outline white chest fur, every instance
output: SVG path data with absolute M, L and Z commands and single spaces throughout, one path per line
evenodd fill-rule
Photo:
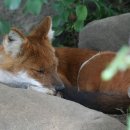
M 8 85 L 12 87 L 21 88 L 29 89 L 30 88 L 39 92 L 50 94 L 54 93 L 53 92 L 53 91 L 47 88 L 46 88 L 40 83 L 34 79 L 29 76 L 25 71 L 21 71 L 16 74 L 11 73 L 5 70 L 0 69 L 0 82 L 4 84 Z

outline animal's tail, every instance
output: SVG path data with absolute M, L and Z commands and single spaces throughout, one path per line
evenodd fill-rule
M 105 113 L 109 113 L 113 114 L 112 113 L 120 114 L 123 112 L 121 111 L 126 112 L 128 107 L 129 107 L 130 103 L 130 98 L 128 96 L 118 95 L 114 95 L 106 93 L 92 92 L 80 92 L 75 89 L 77 88 L 67 87 L 63 90 L 62 89 L 62 94 L 64 99 L 66 99 L 82 104 L 82 105 L 87 107 L 93 109 L 104 112 Z

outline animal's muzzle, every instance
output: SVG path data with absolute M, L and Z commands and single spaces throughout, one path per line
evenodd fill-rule
M 59 85 L 61 86 L 55 86 L 55 90 L 58 91 L 60 91 L 64 89 L 65 88 L 64 85 Z
M 65 87 L 63 83 L 58 74 L 54 74 L 53 76 L 53 80 L 52 85 L 55 89 L 56 91 L 60 91 L 64 89 Z

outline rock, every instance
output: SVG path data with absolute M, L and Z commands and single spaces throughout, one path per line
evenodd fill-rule
M 98 20 L 96 20 L 92 22 L 87 25 L 86 26 L 80 33 L 79 38 L 79 45 L 78 43 L 79 48 L 88 48 L 98 50 L 110 50 L 115 51 L 119 50 L 122 45 L 128 43 L 128 41 L 130 34 L 130 13 L 126 13 L 118 16 L 109 17 L 104 19 Z
M 51 96 L 40 93 L 30 90 L 14 88 L 8 87 L 4 85 L 0 85 L 0 129 L 3 130 L 122 130 L 126 129 L 124 125 L 119 122 L 119 121 L 100 112 L 95 111 L 84 107 L 76 103 L 62 99 L 58 97 Z

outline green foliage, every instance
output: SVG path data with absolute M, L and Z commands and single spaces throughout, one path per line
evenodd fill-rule
M 127 130 L 130 130 L 130 114 L 127 118 Z
M 21 1 L 22 0 L 4 0 L 4 5 L 11 10 L 14 10 L 19 8 Z
M 74 0 L 60 0 L 62 1 L 57 0 L 56 1 L 53 6 L 54 10 L 56 11 L 56 15 L 53 19 L 54 27 L 53 25 L 55 32 L 56 30 L 56 36 L 57 36 L 64 32 L 72 32 L 73 30 L 78 32 L 84 27 L 84 23 L 87 18 L 88 14 L 87 6 L 82 3 L 82 2 Z
M 3 20 L 0 20 L 0 34 L 3 34 L 8 33 L 9 29 L 10 29 L 10 25 L 7 21 Z
M 56 33 L 56 36 L 60 36 L 61 40 L 59 43 L 63 42 L 62 37 L 64 33 L 68 32 L 68 35 L 66 35 L 66 39 L 68 40 L 64 40 L 64 45 L 69 45 L 65 43 L 67 43 L 71 41 L 75 38 L 74 35 L 75 35 L 74 33 L 78 32 L 88 23 L 93 20 L 98 19 L 104 18 L 106 17 L 115 15 L 126 12 L 129 12 L 129 7 L 127 7 L 127 5 L 129 1 L 127 0 L 116 0 L 113 2 L 112 2 L 109 0 L 56 0 L 56 1 L 53 6 L 54 10 L 56 11 L 56 15 L 53 19 L 53 23 L 54 25 L 53 27 Z M 70 32 L 74 34 L 71 38 L 70 36 Z M 57 40 L 56 42 L 58 42 Z M 75 44 L 74 46 L 76 46 Z
M 126 71 L 124 70 L 130 69 L 130 47 L 126 46 L 125 46 L 121 48 L 114 59 L 113 60 L 108 66 L 102 73 L 101 76 L 102 80 L 107 81 L 111 80 L 113 77 L 113 76 L 117 74 L 117 72 L 122 71 Z M 128 109 L 127 118 L 127 130 L 130 130 L 130 108 Z M 130 44 L 130 39 L 129 42 Z
M 130 4 L 129 0 L 117 0 L 113 1 L 109 0 L 55 0 L 55 1 L 51 3 L 51 5 L 54 10 L 56 15 L 53 18 L 53 29 L 55 30 L 55 34 L 60 39 L 62 39 L 66 33 L 66 40 L 56 41 L 60 43 L 62 42 L 60 41 L 64 41 L 64 43 L 67 43 L 74 40 L 77 33 L 78 32 L 89 22 L 93 20 L 98 19 L 104 18 L 110 16 L 116 15 L 122 13 L 129 12 L 130 10 Z M 23 13 L 30 13 L 36 15 L 40 14 L 43 4 L 48 4 L 49 2 L 49 0 L 25 0 L 23 11 Z M 19 9 L 20 5 L 22 0 L 4 0 L 4 6 L 10 10 L 14 10 Z M 5 31 L 10 30 L 6 28 L 8 27 L 2 27 L 6 25 L 2 23 L 4 22 L 2 21 L 1 20 L 0 33 L 7 32 Z M 71 36 L 70 38 L 70 34 L 72 34 Z
M 47 0 L 27 0 L 25 4 L 24 12 L 25 11 L 27 13 L 31 13 L 35 15 L 36 15 L 40 14 L 42 7 L 43 3 L 47 3 Z
M 107 81 L 111 79 L 111 77 L 112 79 L 114 75 L 119 71 L 123 71 L 130 67 L 130 54 L 129 56 L 130 52 L 130 48 L 128 46 L 124 46 L 124 48 L 123 46 L 119 52 L 118 52 L 116 57 L 114 59 L 104 71 L 103 70 L 101 77 L 102 75 L 102 79 Z
M 80 4 L 76 6 L 76 13 L 77 19 L 78 21 L 82 21 L 86 19 L 88 11 L 87 13 L 87 9 L 85 5 L 82 5 Z
M 74 29 L 75 31 L 79 31 L 83 28 L 84 24 L 85 19 L 86 20 L 88 12 L 86 7 L 87 6 L 83 5 L 80 4 L 76 6 L 76 15 L 77 19 L 75 23 L 74 24 Z
M 37 15 L 41 12 L 42 6 L 43 4 L 47 4 L 48 0 L 26 0 L 24 7 L 23 13 L 30 13 L 36 15 Z M 19 9 L 20 5 L 22 0 L 4 0 L 4 6 L 10 10 L 14 10 Z M 0 34 L 4 34 L 8 32 L 10 29 L 10 23 L 5 20 L 2 19 L 4 18 L 0 18 Z

